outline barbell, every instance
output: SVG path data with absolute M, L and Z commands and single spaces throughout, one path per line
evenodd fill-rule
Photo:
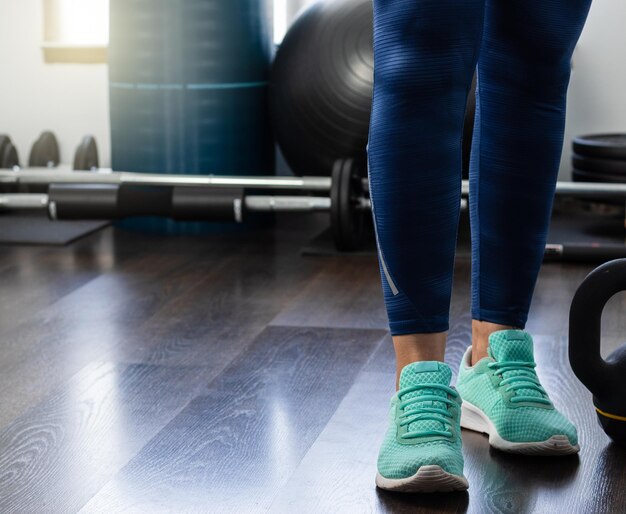
M 11 170 L 0 170 L 0 192 L 21 185 L 41 185 L 49 187 L 47 194 L 0 194 L 0 211 L 44 209 L 52 220 L 85 219 L 117 219 L 132 216 L 167 216 L 175 219 L 243 222 L 250 212 L 297 212 L 330 211 L 333 238 L 338 249 L 348 251 L 358 248 L 363 236 L 366 217 L 371 207 L 366 171 L 354 159 L 340 159 L 335 162 L 332 177 L 241 176 L 166 174 L 129 172 L 98 168 L 91 171 L 73 171 L 69 168 L 15 168 Z M 583 198 L 615 198 L 626 199 L 626 184 L 557 182 L 555 194 Z M 547 257 L 564 257 L 568 251 L 574 257 L 585 258 L 590 248 L 576 245 L 547 245 L 546 252 Z M 465 180 L 462 184 L 462 197 L 469 195 L 469 182 Z M 282 194 L 257 194 L 261 190 L 273 190 Z M 299 195 L 285 196 L 285 192 L 297 192 Z M 325 192 L 329 196 L 318 196 Z
M 346 251 L 357 249 L 363 236 L 365 217 L 370 207 L 364 172 L 352 158 L 336 161 L 331 177 L 230 176 L 208 175 L 152 174 L 95 169 L 91 171 L 73 171 L 68 168 L 17 168 L 0 172 L 0 190 L 15 189 L 21 186 L 47 186 L 47 194 L 26 194 L 10 193 L 0 194 L 0 211 L 44 210 L 51 220 L 121 219 L 133 216 L 162 216 L 180 220 L 245 222 L 251 212 L 302 212 L 325 211 L 331 213 L 333 235 L 337 248 Z M 271 190 L 282 194 L 257 194 L 262 190 Z M 286 195 L 297 191 L 300 195 Z M 325 192 L 329 196 L 317 196 Z

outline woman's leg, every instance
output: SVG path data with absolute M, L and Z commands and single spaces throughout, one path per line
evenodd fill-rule
M 488 334 L 498 329 L 525 326 L 535 284 L 544 252 L 563 143 L 567 90 L 570 77 L 570 60 L 588 13 L 591 0 L 486 0 L 485 24 L 478 69 L 477 108 L 470 171 L 470 202 L 473 246 L 472 299 L 474 362 L 486 355 Z
M 398 359 L 398 369 L 415 360 L 442 360 L 448 323 L 449 307 L 460 202 L 461 168 L 461 142 L 466 99 L 478 56 L 484 15 L 484 0 L 374 0 L 375 87 L 368 151 L 370 186 L 379 249 L 380 265 L 387 310 Z
M 470 200 L 473 252 L 472 292 L 473 348 L 465 353 L 460 366 L 456 387 L 463 399 L 461 427 L 489 434 L 489 443 L 497 449 L 533 455 L 568 455 L 579 451 L 577 429 L 554 405 L 536 374 L 532 336 L 523 331 L 544 250 L 563 141 L 567 89 L 570 76 L 570 60 L 588 12 L 590 0 L 486 0 L 485 27 L 478 68 L 477 118 L 470 170 Z M 514 327 L 518 330 L 498 330 L 504 326 Z
M 466 99 L 477 60 L 484 13 L 484 0 L 374 0 L 374 26 L 375 78 L 373 108 L 368 151 L 371 196 L 379 250 L 379 259 L 387 309 L 398 363 L 399 389 L 392 399 L 389 411 L 389 426 L 379 453 L 377 485 L 387 490 L 420 491 L 467 489 L 461 449 L 459 394 L 450 386 L 451 370 L 442 360 L 448 323 L 449 307 L 460 202 L 461 170 L 461 143 Z

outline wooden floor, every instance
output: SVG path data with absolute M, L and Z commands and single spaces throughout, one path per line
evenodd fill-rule
M 508 456 L 489 449 L 485 436 L 463 432 L 469 493 L 424 496 L 392 494 L 376 490 L 374 483 L 376 454 L 385 428 L 388 402 L 393 390 L 394 366 L 374 256 L 302 257 L 299 251 L 325 220 L 313 216 L 280 220 L 277 230 L 198 237 L 160 237 L 127 233 L 109 228 L 64 248 L 0 246 L 0 513 L 98 513 L 277 512 L 294 513 L 395 512 L 626 513 L 626 453 L 612 445 L 597 425 L 589 394 L 573 375 L 567 362 L 567 316 L 572 294 L 592 265 L 544 264 L 527 328 L 535 335 L 539 374 L 556 402 L 578 425 L 582 447 L 580 456 L 554 459 Z M 455 370 L 469 339 L 469 261 L 457 260 L 448 360 Z M 621 343 L 626 330 L 626 297 L 619 295 L 611 301 L 604 319 L 605 353 Z

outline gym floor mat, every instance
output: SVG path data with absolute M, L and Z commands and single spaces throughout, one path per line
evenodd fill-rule
M 25 214 L 23 215 L 6 215 L 0 216 L 0 244 L 48 245 L 59 246 L 66 245 L 78 239 L 103 228 L 110 223 L 106 221 L 51 221 L 40 214 Z

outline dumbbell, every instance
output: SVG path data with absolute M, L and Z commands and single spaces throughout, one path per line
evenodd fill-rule
M 60 161 L 60 153 L 58 141 L 53 132 L 49 131 L 44 131 L 32 146 L 28 162 L 28 167 L 38 167 L 53 168 L 59 165 Z
M 13 143 L 8 135 L 0 134 L 0 169 L 11 169 L 19 165 L 19 159 L 17 150 Z
M 73 167 L 74 171 L 91 171 L 99 168 L 99 155 L 96 140 L 91 134 L 84 136 L 75 153 Z
M 49 131 L 45 131 L 40 136 L 37 141 L 33 144 L 29 158 L 29 166 L 35 168 L 54 168 L 58 166 L 60 162 L 60 151 L 58 140 L 53 132 Z M 99 162 L 97 145 L 94 137 L 90 135 L 84 136 L 76 151 L 74 158 L 73 169 L 77 171 L 90 171 L 99 168 Z M 41 186 L 32 185 L 25 188 L 20 188 L 21 192 L 42 193 L 47 192 L 47 185 Z
M 33 144 L 29 159 L 29 167 L 40 168 L 53 168 L 58 166 L 60 162 L 60 151 L 58 141 L 53 132 L 45 131 L 40 136 L 37 141 Z M 98 151 L 96 141 L 94 137 L 90 135 L 85 135 L 75 152 L 73 169 L 80 171 L 87 171 L 95 169 L 99 167 Z
M 28 161 L 28 166 L 35 168 L 46 168 L 50 169 L 58 166 L 60 162 L 60 153 L 58 141 L 54 133 L 50 131 L 44 131 L 32 145 Z M 19 187 L 19 191 L 23 193 L 43 193 L 47 191 L 47 186 L 43 185 L 28 185 Z

